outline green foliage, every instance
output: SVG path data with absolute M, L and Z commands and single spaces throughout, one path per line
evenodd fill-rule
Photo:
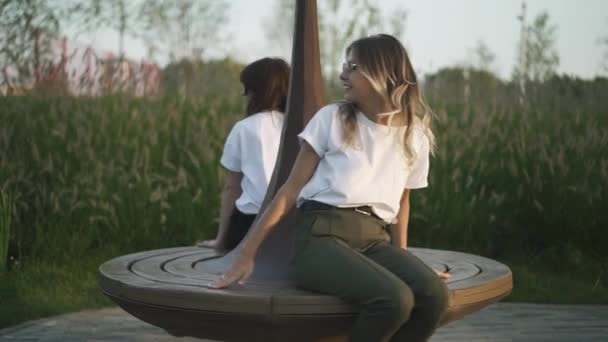
M 242 89 L 240 82 L 240 73 L 244 66 L 229 58 L 205 61 L 199 60 L 192 60 L 184 59 L 167 65 L 163 70 L 163 78 L 161 83 L 162 93 L 165 97 L 177 98 L 191 102 L 206 101 L 210 99 L 227 99 L 234 101 L 241 97 Z
M 230 4 L 222 0 L 146 0 L 140 10 L 140 19 L 143 23 L 144 29 L 141 35 L 150 49 L 168 54 L 172 62 L 185 58 L 200 59 L 207 54 L 208 49 L 217 51 L 218 46 L 227 39 L 223 27 L 228 22 L 227 13 Z
M 0 281 L 0 329 L 26 321 L 78 310 L 89 309 L 112 305 L 111 301 L 104 296 L 99 290 L 97 282 L 97 269 L 100 264 L 112 256 L 112 252 L 99 255 L 88 254 L 86 258 L 51 260 L 36 260 L 3 275 Z
M 18 259 L 70 255 L 77 257 L 110 245 L 125 251 L 186 244 L 214 232 L 220 185 L 218 160 L 228 128 L 241 117 L 243 103 L 241 97 L 223 98 L 214 96 L 198 104 L 174 98 L 150 101 L 117 97 L 89 99 L 81 98 L 1 98 L 3 112 L 0 118 L 0 188 L 14 196 L 16 211 L 10 254 Z M 545 99 L 525 108 L 503 105 L 493 112 L 491 100 L 476 99 L 468 109 L 456 101 L 440 101 L 440 94 L 430 95 L 430 104 L 437 114 L 435 129 L 438 140 L 437 156 L 432 163 L 429 189 L 415 192 L 411 234 L 414 244 L 463 250 L 496 258 L 540 257 L 563 263 L 559 250 L 569 249 L 581 252 L 583 257 L 567 261 L 575 263 L 593 259 L 602 265 L 608 258 L 602 244 L 608 241 L 604 228 L 608 225 L 605 209 L 608 174 L 608 121 L 602 101 L 592 92 L 607 87 L 607 79 L 588 82 L 555 77 L 546 83 Z M 446 71 L 431 79 L 448 89 L 452 78 L 458 83 L 458 72 Z M 510 89 L 508 84 L 497 83 L 497 89 Z M 549 98 L 549 87 L 556 95 Z M 486 77 L 483 72 L 471 77 Z
M 68 11 L 64 22 L 80 31 L 89 32 L 95 32 L 101 27 L 108 27 L 116 31 L 119 36 L 118 44 L 119 58 L 124 58 L 124 42 L 126 36 L 135 37 L 140 37 L 145 28 L 141 16 L 147 3 L 139 1 L 115 0 L 90 0 L 86 1 L 78 0 L 63 0 L 63 4 L 56 4 L 68 9 Z
M 564 270 L 561 272 L 549 272 L 543 267 L 531 267 L 527 264 L 519 265 L 515 265 L 509 264 L 510 267 L 514 274 L 514 284 L 512 293 L 505 300 L 511 302 L 551 303 L 568 304 L 591 304 L 595 305 L 608 303 L 608 285 L 599 286 L 595 289 L 590 289 L 589 283 L 593 281 L 586 272 L 581 272 L 575 269 L 568 269 L 568 275 L 564 275 Z
M 549 17 L 548 13 L 544 12 L 535 17 L 534 22 L 530 25 L 525 24 L 524 29 L 523 42 L 520 42 L 520 54 L 523 59 L 514 71 L 514 80 L 523 76 L 525 79 L 537 82 L 541 82 L 554 75 L 559 64 L 559 56 L 555 47 L 557 27 L 549 23 Z M 521 49 L 523 49 L 523 54 L 521 54 Z
M 477 43 L 473 50 L 474 58 L 474 64 L 479 70 L 490 71 L 493 63 L 495 59 L 495 54 L 491 52 L 489 48 L 481 38 Z
M 14 195 L 17 214 L 14 218 L 14 237 L 10 249 L 11 255 L 19 259 L 35 259 L 68 256 L 79 258 L 112 245 L 122 252 L 166 246 L 189 244 L 196 239 L 211 235 L 214 230 L 219 198 L 219 157 L 227 131 L 240 116 L 242 104 L 219 99 L 214 103 L 194 104 L 169 100 L 147 101 L 124 98 L 1 98 L 0 105 L 3 109 L 0 118 L 0 187 Z
M 216 230 L 221 182 L 218 161 L 228 129 L 243 115 L 243 98 L 224 94 L 185 98 L 169 95 L 157 100 L 124 98 L 0 97 L 0 190 L 14 197 L 9 250 L 9 270 L 0 282 L 0 296 L 5 310 L 0 310 L 0 326 L 44 315 L 108 304 L 95 289 L 95 265 L 114 256 L 142 250 L 192 244 L 195 240 L 213 236 Z M 448 69 L 427 77 L 426 89 L 430 106 L 436 111 L 435 132 L 438 138 L 437 156 L 431 160 L 430 188 L 413 192 L 409 245 L 465 251 L 494 258 L 513 266 L 515 282 L 514 301 L 566 302 L 562 292 L 577 291 L 582 295 L 575 302 L 607 301 L 608 221 L 607 203 L 608 177 L 608 120 L 606 98 L 607 78 L 587 81 L 566 77 L 552 77 L 536 87 L 538 96 L 525 107 L 510 103 L 516 88 L 484 71 L 470 71 L 471 102 L 459 101 L 463 82 L 462 70 Z M 57 295 L 35 275 L 41 272 L 53 287 L 61 287 L 73 295 Z M 239 67 L 227 61 L 218 62 L 218 75 L 233 67 L 235 76 Z M 564 280 L 563 269 L 576 270 L 568 273 L 571 281 Z M 560 287 L 552 287 L 551 282 L 560 282 Z
M 0 274 L 6 269 L 8 253 L 8 248 L 11 235 L 11 222 L 14 209 L 14 201 L 12 196 L 0 190 Z
M 49 0 L 5 0 L 0 2 L 0 66 L 12 65 L 23 80 L 32 76 L 35 69 L 48 59 L 51 51 L 51 37 L 59 33 L 59 22 L 61 14 Z
M 604 48 L 603 57 L 603 59 L 600 66 L 600 70 L 605 74 L 603 75 L 608 75 L 608 37 L 606 37 L 600 40 L 601 44 Z
M 418 244 L 467 251 L 505 260 L 541 258 L 545 267 L 557 271 L 569 266 L 579 268 L 591 261 L 595 267 L 593 273 L 600 274 L 608 265 L 608 250 L 602 247 L 608 242 L 608 214 L 605 209 L 608 201 L 608 133 L 607 100 L 600 95 L 608 86 L 606 78 L 587 81 L 566 77 L 553 77 L 541 84 L 536 84 L 536 96 L 526 108 L 506 102 L 514 85 L 496 80 L 486 79 L 483 73 L 471 74 L 471 105 L 466 107 L 457 94 L 462 85 L 462 70 L 450 69 L 428 77 L 427 87 L 431 104 L 437 114 L 435 132 L 439 140 L 437 156 L 432 162 L 429 189 L 420 192 L 414 199 L 412 226 L 412 237 Z M 495 92 L 488 92 L 484 82 L 496 82 Z

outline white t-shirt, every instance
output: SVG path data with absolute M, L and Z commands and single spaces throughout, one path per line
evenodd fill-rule
M 279 147 L 284 117 L 283 113 L 276 111 L 268 111 L 254 114 L 236 123 L 227 137 L 220 162 L 222 166 L 231 171 L 243 173 L 241 184 L 242 193 L 236 202 L 236 208 L 244 214 L 258 214 L 266 193 L 275 165 Z
M 321 158 L 315 172 L 309 181 L 302 189 L 297 199 L 297 207 L 307 200 L 313 200 L 340 207 L 352 207 L 369 205 L 378 216 L 387 222 L 393 222 L 399 209 L 401 197 L 405 189 L 414 189 L 426 187 L 429 167 L 429 141 L 422 128 L 417 125 L 412 128 L 412 141 L 416 154 L 416 159 L 409 167 L 406 159 L 404 149 L 401 142 L 406 126 L 392 127 L 376 124 L 361 113 L 357 112 L 358 138 L 354 141 L 356 145 L 346 145 L 343 141 L 343 129 L 338 104 L 331 104 L 320 109 L 312 118 L 303 131 L 297 136 L 308 143 Z

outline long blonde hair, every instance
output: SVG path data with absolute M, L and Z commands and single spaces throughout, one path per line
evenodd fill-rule
M 435 139 L 430 126 L 432 113 L 424 103 L 416 76 L 408 55 L 402 44 L 395 37 L 385 34 L 381 34 L 359 39 L 350 44 L 346 50 L 346 55 L 352 53 L 357 58 L 357 69 L 368 79 L 375 90 L 389 102 L 396 114 L 389 116 L 389 127 L 396 117 L 401 125 L 407 126 L 402 139 L 403 146 L 406 158 L 411 162 L 416 159 L 416 152 L 412 144 L 412 129 L 414 125 L 420 125 L 429 141 L 431 154 L 434 150 Z M 344 139 L 347 144 L 353 144 L 358 130 L 356 118 L 357 107 L 354 103 L 345 102 L 340 105 L 340 109 L 344 130 Z

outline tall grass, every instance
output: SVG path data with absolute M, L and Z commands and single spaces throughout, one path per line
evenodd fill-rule
M 13 200 L 12 196 L 0 190 L 0 273 L 6 270 L 8 253 L 9 242 L 11 235 L 11 221 L 14 207 Z
M 18 259 L 79 258 L 98 251 L 111 250 L 116 253 L 187 244 L 212 234 L 217 225 L 220 185 L 219 158 L 225 136 L 234 122 L 242 117 L 243 103 L 235 99 L 210 99 L 201 104 L 169 100 L 140 100 L 117 97 L 103 98 L 55 98 L 19 97 L 0 99 L 0 190 L 13 194 L 15 207 L 9 253 Z M 608 263 L 608 199 L 608 119 L 605 110 L 585 110 L 502 107 L 489 110 L 483 107 L 467 107 L 435 101 L 431 103 L 437 114 L 435 130 L 438 138 L 437 157 L 431 160 L 430 188 L 413 193 L 410 235 L 412 245 L 460 250 L 502 260 L 534 264 L 549 271 L 586 270 L 596 275 L 600 283 L 605 282 L 602 273 Z
M 139 99 L 117 98 L 32 98 L 0 98 L 0 189 L 14 194 L 16 210 L 11 251 L 19 259 L 27 258 L 82 257 L 94 250 L 116 247 L 120 252 L 188 243 L 210 234 L 216 225 L 219 185 L 218 159 L 227 130 L 241 115 L 241 105 L 226 99 L 202 105 L 166 100 L 147 102 Z
M 594 112 L 548 110 L 536 108 L 506 108 L 490 112 L 480 108 L 446 108 L 438 104 L 436 130 L 439 139 L 437 157 L 432 160 L 429 189 L 421 192 L 413 201 L 412 235 L 421 244 L 461 250 L 509 260 L 520 260 L 530 263 L 538 261 L 549 270 L 563 272 L 564 268 L 579 269 L 592 267 L 599 275 L 608 260 L 608 250 L 604 247 L 608 240 L 608 122 L 605 110 Z

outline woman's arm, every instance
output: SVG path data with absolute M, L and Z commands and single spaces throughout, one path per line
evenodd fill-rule
M 257 250 L 264 240 L 267 235 L 294 205 L 297 197 L 303 187 L 313 175 L 317 167 L 320 157 L 316 154 L 314 150 L 307 142 L 303 142 L 297 157 L 288 178 L 275 195 L 273 199 L 250 230 L 246 236 L 237 248 L 238 257 L 221 278 L 208 285 L 212 288 L 223 288 L 229 286 L 235 282 L 244 283 L 251 273 L 253 269 L 253 260 Z
M 222 251 L 225 249 L 225 241 L 230 221 L 230 218 L 235 208 L 235 203 L 242 193 L 241 183 L 243 175 L 241 172 L 235 172 L 224 168 L 224 184 L 221 195 L 220 218 L 219 226 L 215 241 L 214 247 Z
M 392 244 L 396 246 L 405 250 L 407 249 L 407 237 L 409 220 L 410 208 L 410 189 L 405 189 L 402 195 L 400 202 L 400 208 L 397 215 L 397 223 L 391 226 L 391 238 Z M 451 276 L 450 274 L 445 272 L 434 270 L 441 280 L 448 280 Z
M 400 207 L 396 217 L 397 223 L 391 226 L 391 238 L 392 244 L 403 249 L 407 249 L 407 238 L 409 218 L 410 208 L 410 203 L 409 199 L 410 191 L 409 189 L 404 189 L 400 202 Z

